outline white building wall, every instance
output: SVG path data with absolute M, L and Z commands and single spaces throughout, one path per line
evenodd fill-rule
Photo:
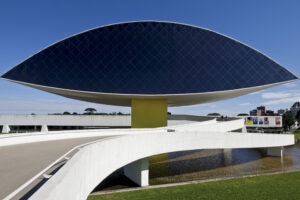
M 167 132 L 168 129 L 172 130 L 176 129 L 178 131 L 183 128 L 189 130 L 190 130 L 188 126 L 184 125 L 178 125 L 170 127 L 164 127 L 151 129 L 147 128 L 137 128 L 133 129 L 129 128 L 125 129 L 100 129 L 78 130 L 61 131 L 41 132 L 24 133 L 8 134 L 0 134 L 0 146 L 4 146 L 20 144 L 38 142 L 54 140 L 59 140 L 75 138 L 95 137 L 100 136 L 111 136 L 122 135 L 139 134 L 150 133 L 154 132 L 161 131 Z M 211 125 L 217 123 L 215 119 L 207 121 L 192 123 L 190 125 L 191 130 L 211 130 L 212 125 L 208 127 L 205 125 L 209 124 Z M 228 127 L 231 124 L 240 124 L 241 126 L 242 120 L 232 121 L 226 122 L 227 125 L 224 124 L 224 127 Z M 225 131 L 226 129 L 222 130 Z
M 47 126 L 95 126 L 112 127 L 116 126 L 123 127 L 131 127 L 131 115 L 0 115 L 0 126 L 5 124 L 5 128 L 3 125 L 2 133 L 9 133 L 9 126 L 42 126 L 42 132 L 48 131 Z M 195 123 L 195 115 L 190 117 L 194 119 L 189 121 L 189 116 L 183 116 L 183 119 L 179 120 L 175 119 L 176 120 L 168 120 L 168 126 L 179 125 L 184 124 Z M 209 118 L 205 119 L 201 119 L 199 116 L 199 121 L 205 120 L 209 120 Z M 173 118 L 170 115 L 169 118 Z
M 35 126 L 47 125 L 50 126 L 131 126 L 131 116 L 127 115 L 0 115 L 0 125 L 5 125 L 3 124 L 14 126 L 30 125 Z

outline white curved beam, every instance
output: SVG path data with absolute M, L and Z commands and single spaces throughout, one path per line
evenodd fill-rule
M 86 199 L 92 190 L 102 181 L 113 172 L 121 167 L 126 165 L 134 161 L 154 155 L 170 152 L 191 150 L 200 149 L 213 149 L 236 148 L 249 148 L 272 147 L 291 145 L 294 144 L 294 135 L 266 134 L 231 133 L 186 131 L 172 132 L 165 132 L 159 131 L 159 132 L 135 135 L 121 136 L 86 146 L 77 153 L 52 177 L 29 199 L 36 200 L 68 199 L 77 200 L 81 200 Z

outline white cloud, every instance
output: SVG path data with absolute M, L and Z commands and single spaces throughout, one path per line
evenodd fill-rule
M 253 105 L 251 103 L 247 102 L 239 104 L 241 106 L 248 106 Z
M 66 111 L 73 112 L 83 113 L 85 108 L 90 107 L 96 108 L 98 112 L 118 112 L 129 113 L 130 109 L 126 107 L 113 106 L 101 105 L 102 104 L 87 103 L 79 101 L 63 101 L 45 100 L 37 99 L 39 100 L 25 99 L 16 99 L 0 98 L 0 113 L 5 113 L 10 114 L 14 113 L 23 114 L 28 114 L 33 113 L 42 114 L 40 113 L 46 114 L 51 113 L 62 112 Z
M 255 95 L 261 93 L 259 90 L 258 92 L 254 92 L 249 94 L 250 95 Z
M 294 83 L 288 83 L 283 85 L 289 88 L 296 87 L 298 85 Z
M 296 96 L 288 98 L 284 98 L 268 101 L 261 104 L 265 105 L 274 105 L 278 104 L 293 103 L 299 101 L 300 101 L 300 96 Z
M 265 99 L 271 99 L 261 104 L 265 105 L 269 105 L 284 104 L 291 104 L 295 102 L 300 101 L 300 91 L 298 90 L 290 90 L 282 92 L 277 92 L 263 93 L 261 97 Z
M 291 93 L 283 92 L 267 92 L 269 93 L 264 93 L 260 96 L 264 99 L 278 99 L 290 97 L 292 95 Z

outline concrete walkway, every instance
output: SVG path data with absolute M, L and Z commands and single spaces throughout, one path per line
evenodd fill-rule
M 35 175 L 41 171 L 65 153 L 74 147 L 78 145 L 86 143 L 91 141 L 98 140 L 105 137 L 89 137 L 91 138 L 68 139 L 51 141 L 47 142 L 43 142 L 31 143 L 25 144 L 0 147 L 0 199 L 2 199 L 27 181 Z

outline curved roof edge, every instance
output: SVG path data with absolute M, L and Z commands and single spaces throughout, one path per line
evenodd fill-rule
M 205 28 L 183 23 L 177 22 L 166 21 L 152 20 L 141 20 L 139 21 L 131 21 L 114 23 L 97 27 L 93 28 L 77 33 L 58 41 L 51 44 L 47 46 L 41 50 L 15 65 L 14 67 L 8 70 L 3 74 L 2 73 L 1 78 L 5 78 L 3 76 L 8 72 L 16 67 L 20 64 L 28 60 L 34 56 L 38 54 L 44 50 L 61 42 L 68 39 L 87 32 L 101 28 L 112 26 L 120 24 L 136 23 L 143 22 L 149 22 L 166 23 L 183 25 L 188 26 L 195 28 L 202 29 L 222 36 L 232 40 L 241 44 L 261 54 L 280 66 L 289 72 L 293 75 L 298 79 L 300 79 L 299 77 L 285 67 L 280 64 L 271 58 L 260 51 L 246 44 L 231 37 L 221 33 Z

